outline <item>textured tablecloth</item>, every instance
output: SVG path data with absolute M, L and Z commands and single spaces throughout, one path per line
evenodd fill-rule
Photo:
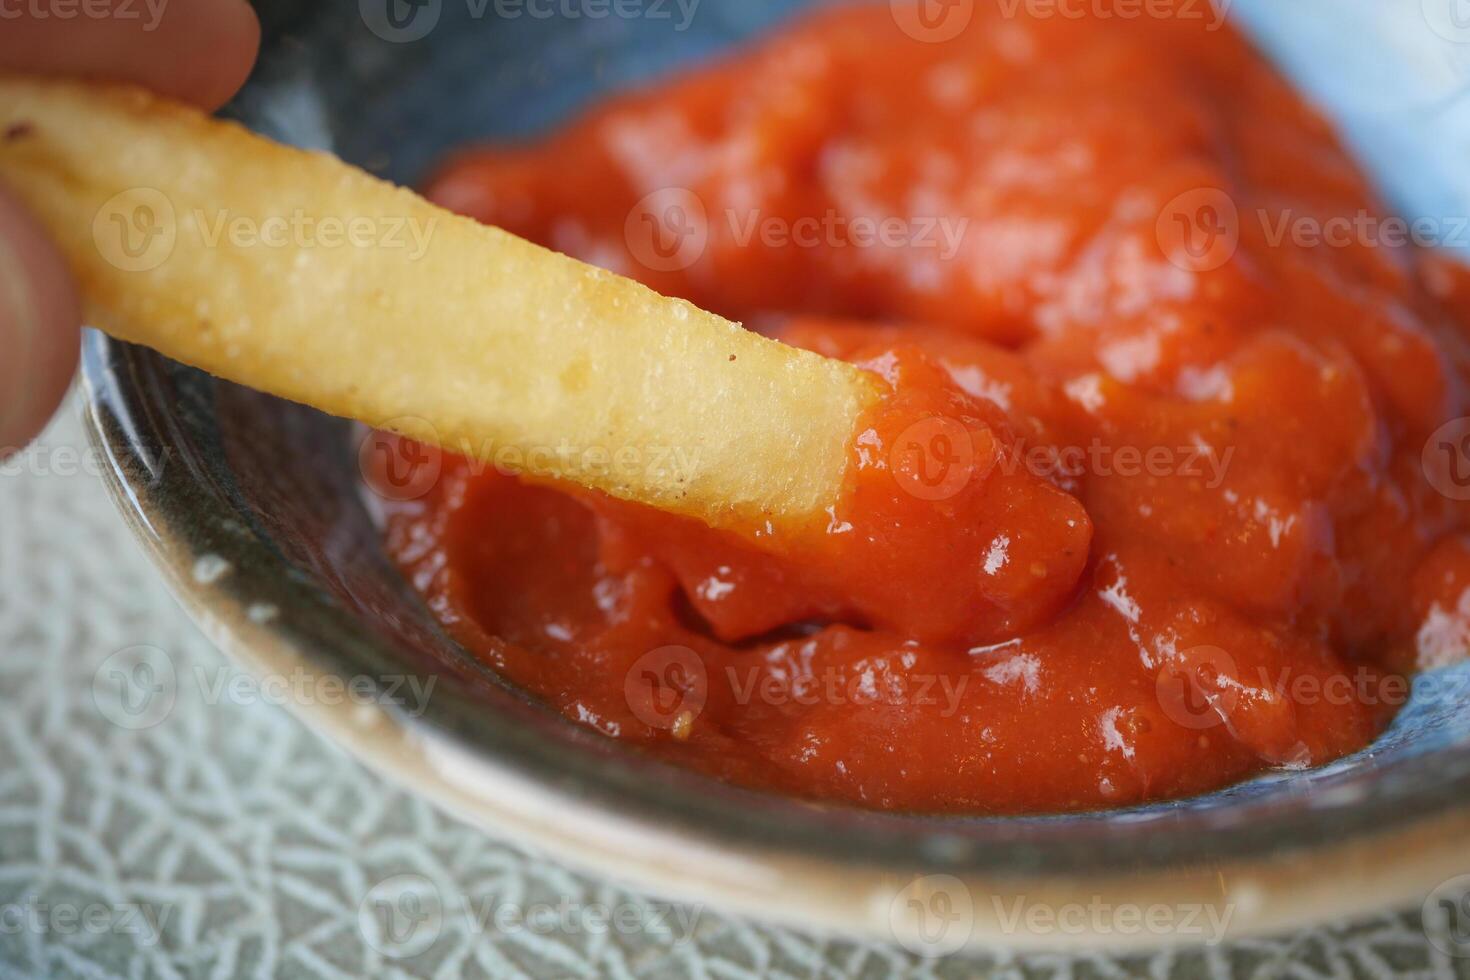
M 1416 908 L 1287 938 L 1118 960 L 1062 957 L 925 960 L 896 947 L 857 945 L 744 922 L 708 909 L 648 899 L 471 828 L 385 782 L 304 728 L 281 705 L 290 692 L 263 689 L 233 671 L 181 612 L 107 498 L 73 402 L 38 445 L 0 466 L 0 952 L 0 977 L 712 977 L 1190 977 L 1470 977 L 1470 959 L 1453 959 L 1426 942 Z M 415 891 L 427 885 L 442 902 L 414 933 L 385 938 L 373 912 L 376 900 Z M 116 670 L 153 670 L 129 678 L 165 693 L 141 714 L 117 700 Z

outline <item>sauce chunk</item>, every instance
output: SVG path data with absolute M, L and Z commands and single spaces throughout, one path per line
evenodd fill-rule
M 615 500 L 526 481 L 456 458 L 425 498 L 391 506 L 386 533 L 397 560 L 460 641 L 568 717 L 723 778 L 802 796 L 904 810 L 1015 813 L 1121 805 L 1212 790 L 1267 768 L 1314 766 L 1366 746 L 1405 698 L 1404 673 L 1462 657 L 1470 634 L 1470 424 L 1433 433 L 1466 411 L 1464 333 L 1470 288 L 1458 265 L 1388 240 L 1385 211 L 1330 129 L 1232 29 L 1192 2 L 1163 17 L 1044 17 L 983 2 L 960 37 L 937 43 L 906 35 L 886 4 L 824 12 L 791 25 L 723 63 L 618 98 L 533 146 L 469 149 L 447 163 L 428 186 L 435 201 L 879 375 L 891 392 L 854 432 L 844 498 L 801 536 L 733 535 Z M 1324 242 L 1306 233 L 1347 217 L 1355 231 Z

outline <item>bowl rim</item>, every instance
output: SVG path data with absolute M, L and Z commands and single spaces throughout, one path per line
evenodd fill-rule
M 1462 855 L 1470 823 L 1470 769 L 1436 780 L 1398 780 L 1395 794 L 1327 800 L 1288 809 L 1242 802 L 1219 811 L 1090 814 L 1021 818 L 925 817 L 810 804 L 732 787 L 670 765 L 668 783 L 630 780 L 615 758 L 548 752 L 528 741 L 506 747 L 439 715 L 441 700 L 432 698 L 422 714 L 318 700 L 290 703 L 294 715 L 370 767 L 468 822 L 652 893 L 787 925 L 900 944 L 916 952 L 969 950 L 1138 950 L 1199 943 L 1198 933 L 1129 932 L 1095 919 L 1076 930 L 1015 919 L 1017 907 L 1061 908 L 1082 901 L 1115 909 L 1163 906 L 1209 909 L 1226 924 L 1206 942 L 1270 934 L 1356 917 L 1419 898 L 1469 866 Z M 207 522 L 233 519 L 216 497 L 198 492 L 197 474 L 162 462 L 185 454 L 161 372 L 170 363 L 160 355 L 89 330 L 83 340 L 84 417 L 90 440 L 108 462 L 103 474 L 114 501 L 188 613 L 215 644 L 256 675 L 294 672 L 347 679 L 331 643 L 294 627 L 290 616 L 260 617 L 254 611 L 292 586 L 287 561 L 261 541 L 230 539 L 225 559 L 236 572 L 220 577 L 196 575 L 200 560 L 222 548 L 201 531 Z M 959 891 L 971 912 L 938 943 L 919 909 L 904 911 L 913 889 Z M 339 606 L 335 626 L 355 643 L 378 642 Z

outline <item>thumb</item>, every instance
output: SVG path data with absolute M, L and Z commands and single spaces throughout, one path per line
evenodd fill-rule
M 0 459 L 23 446 L 42 429 L 66 392 L 78 358 L 80 314 L 75 288 L 65 261 L 46 236 L 40 225 L 6 189 L 0 186 Z

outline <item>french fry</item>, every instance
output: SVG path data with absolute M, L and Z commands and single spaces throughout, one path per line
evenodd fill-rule
M 806 522 L 838 497 L 857 416 L 880 394 L 877 379 L 851 366 L 763 338 L 690 304 L 454 214 L 326 155 L 282 146 L 237 126 L 130 88 L 0 76 L 0 178 L 16 189 L 61 245 L 82 288 L 88 323 L 223 378 L 503 465 L 510 457 L 528 474 L 561 479 L 726 527 Z

